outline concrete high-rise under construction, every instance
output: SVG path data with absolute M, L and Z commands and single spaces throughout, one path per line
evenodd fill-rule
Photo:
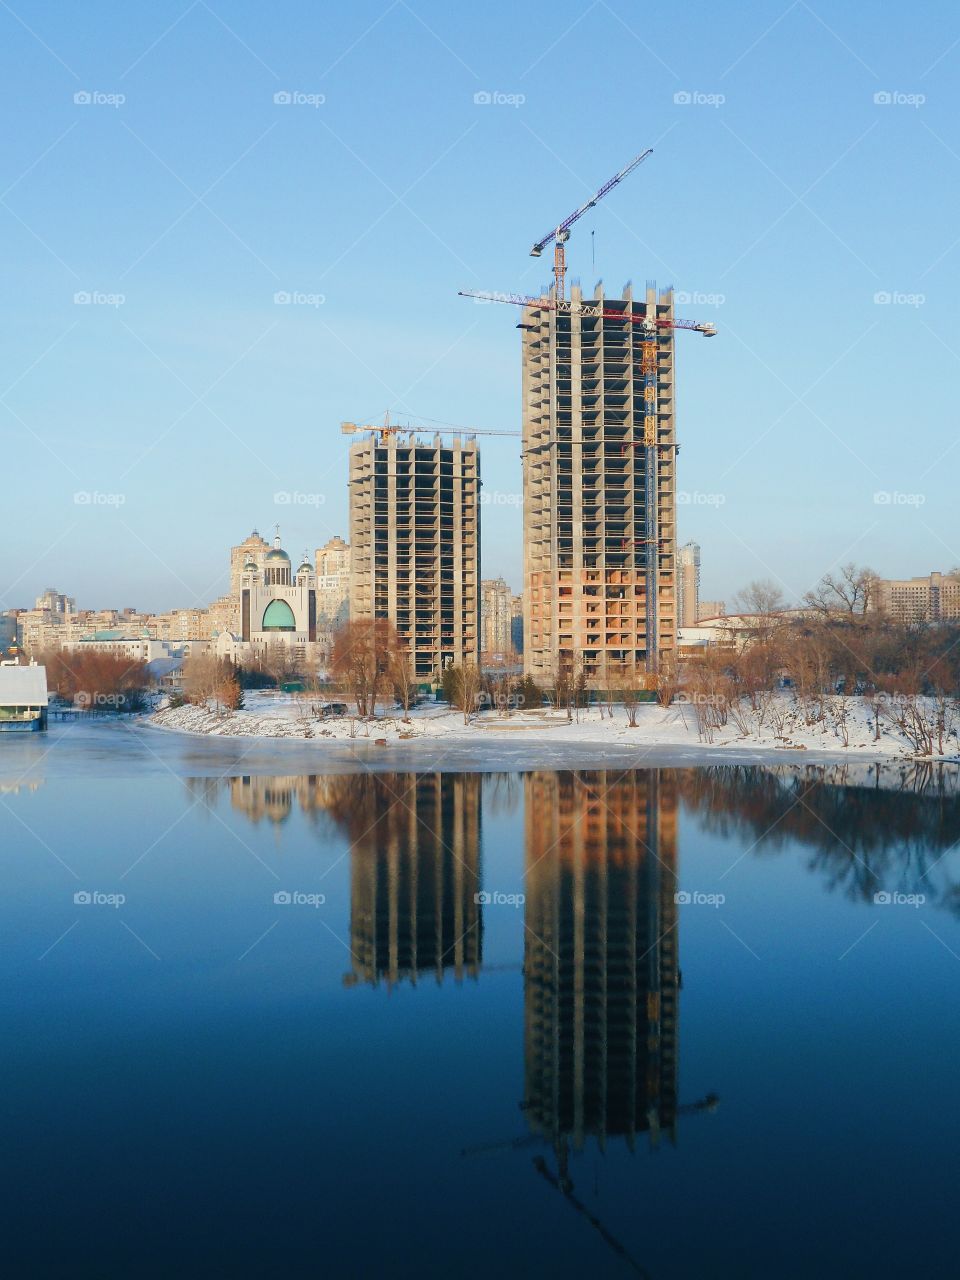
M 695 627 L 699 619 L 700 603 L 699 599 L 701 552 L 700 546 L 695 542 L 691 541 L 680 547 L 677 554 L 678 570 L 677 586 L 678 590 L 677 620 L 680 627 Z
M 548 681 L 582 663 L 588 684 L 601 687 L 625 671 L 649 678 L 675 654 L 676 636 L 674 350 L 673 293 L 648 283 L 644 297 L 637 302 L 628 286 L 621 299 L 606 298 L 600 286 L 590 300 L 574 285 L 570 300 L 528 306 L 523 313 L 524 666 L 534 679 Z
M 479 638 L 479 505 L 480 461 L 476 440 L 454 437 L 449 446 L 437 435 L 430 444 L 394 431 L 372 435 L 352 444 L 349 451 L 350 541 L 351 547 L 350 620 L 388 619 L 409 651 L 414 676 L 425 683 L 447 665 L 477 662 Z

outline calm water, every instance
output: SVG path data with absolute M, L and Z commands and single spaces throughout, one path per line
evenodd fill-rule
M 351 756 L 196 741 L 110 725 L 0 742 L 0 928 L 4 1273 L 17 1276 L 440 1276 L 861 1277 L 954 1275 L 960 1043 L 960 793 L 956 770 L 772 765 L 406 773 Z

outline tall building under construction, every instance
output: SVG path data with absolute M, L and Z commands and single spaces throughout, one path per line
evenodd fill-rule
M 455 437 L 446 445 L 438 435 L 428 444 L 406 433 L 384 431 L 351 444 L 349 476 L 351 565 L 350 620 L 387 619 L 393 624 L 409 651 L 415 678 L 426 682 L 448 665 L 477 662 L 479 638 L 479 506 L 480 460 L 476 440 Z
M 635 300 L 629 286 L 618 300 L 605 297 L 599 285 L 591 301 L 574 285 L 569 302 L 552 298 L 547 306 L 528 305 L 523 312 L 522 337 L 523 364 L 524 630 L 525 668 L 537 680 L 547 681 L 582 664 L 589 685 L 600 686 L 625 672 L 641 674 L 648 680 L 674 654 L 676 641 L 674 345 L 672 289 L 659 292 L 649 282 L 642 300 Z

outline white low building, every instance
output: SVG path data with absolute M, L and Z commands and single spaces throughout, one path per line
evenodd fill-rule
M 28 667 L 4 661 L 0 666 L 0 731 L 13 730 L 43 730 L 47 727 L 48 697 L 46 667 L 31 663 Z

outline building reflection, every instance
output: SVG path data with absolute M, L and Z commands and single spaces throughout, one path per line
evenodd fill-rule
M 395 773 L 336 778 L 341 794 L 335 815 L 347 828 L 351 841 L 350 940 L 352 967 L 344 982 L 394 985 L 404 980 L 414 983 L 431 974 L 439 984 L 448 973 L 460 982 L 465 976 L 477 978 L 482 960 L 482 917 L 480 891 L 481 776 L 434 773 L 416 775 Z
M 228 779 L 231 806 L 244 813 L 255 825 L 264 819 L 276 825 L 285 822 L 296 808 L 308 814 L 323 812 L 330 807 L 333 786 L 339 779 L 313 775 L 292 775 L 288 776 L 239 776 Z
M 678 1108 L 678 999 L 680 980 L 678 953 L 676 785 L 663 770 L 631 771 L 536 772 L 526 777 L 525 1062 L 525 1109 L 530 1129 L 564 1155 L 568 1140 L 577 1151 L 591 1135 L 603 1148 L 608 1137 L 623 1136 L 632 1149 L 638 1133 L 646 1132 L 654 1145 L 663 1134 L 675 1140 Z

